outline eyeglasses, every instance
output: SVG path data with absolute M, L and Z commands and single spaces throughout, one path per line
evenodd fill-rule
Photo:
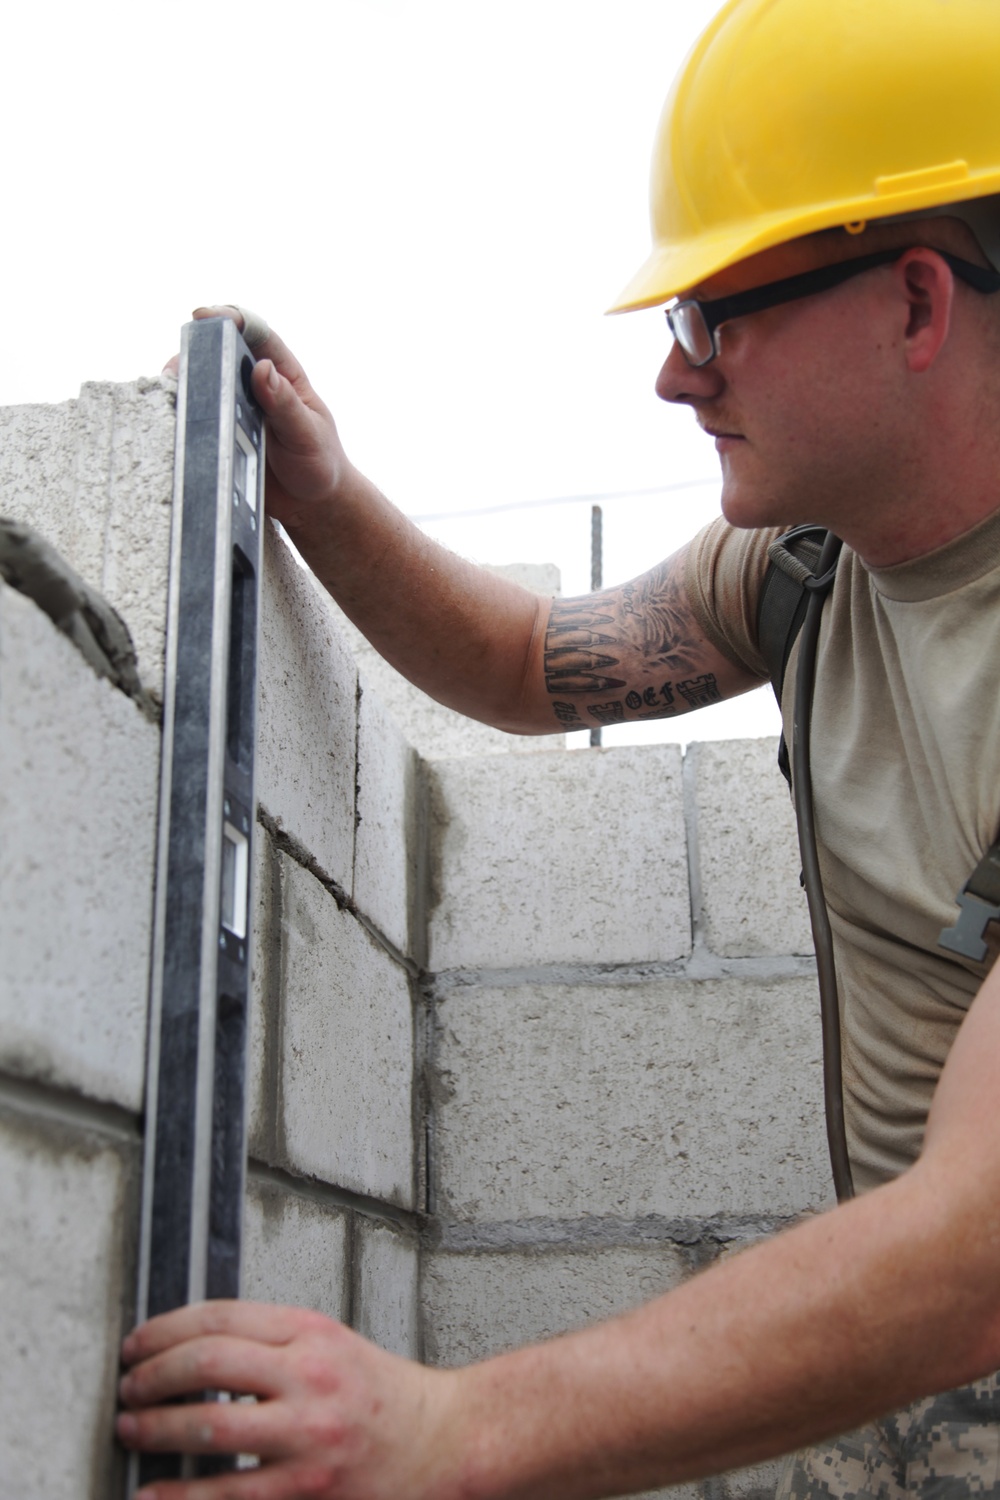
M 913 246 L 887 250 L 806 272 L 725 297 L 704 301 L 685 298 L 664 310 L 670 331 L 690 365 L 697 368 L 710 362 L 720 353 L 717 329 L 727 321 L 830 289 L 864 272 L 902 257 Z M 982 268 L 943 251 L 936 251 L 957 277 L 981 292 L 989 294 L 1000 290 L 1000 273 Z

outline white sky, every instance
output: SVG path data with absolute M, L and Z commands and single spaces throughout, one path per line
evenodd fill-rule
M 660 311 L 604 318 L 605 308 L 648 252 L 647 170 L 655 123 L 672 74 L 716 7 L 715 0 L 420 0 L 285 0 L 285 4 L 37 0 L 5 17 L 5 81 L 1 97 L 7 220 L 0 404 L 67 399 L 85 379 L 125 380 L 160 369 L 193 305 L 232 300 L 259 309 L 295 349 L 336 416 L 350 456 L 410 515 L 449 514 L 423 525 L 447 545 L 482 562 L 557 562 L 566 594 L 589 589 L 590 503 L 512 509 L 470 520 L 452 513 L 547 498 L 701 483 L 657 496 L 604 502 L 605 584 L 632 577 L 678 546 L 717 511 L 717 456 L 686 411 L 667 409 L 652 392 L 668 339 Z M 777 733 L 770 690 L 677 721 L 606 731 L 605 742 Z

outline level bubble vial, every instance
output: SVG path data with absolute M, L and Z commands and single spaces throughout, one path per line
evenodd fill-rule
M 248 872 L 249 866 L 247 837 L 226 820 L 223 829 L 221 888 L 221 925 L 238 939 L 246 938 L 247 918 Z

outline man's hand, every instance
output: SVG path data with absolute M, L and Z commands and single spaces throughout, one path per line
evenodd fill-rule
M 143 1450 L 197 1454 L 257 1453 L 262 1468 L 198 1480 L 158 1482 L 139 1492 L 143 1500 L 359 1500 L 445 1500 L 450 1491 L 441 1468 L 454 1376 L 385 1353 L 342 1325 L 312 1311 L 239 1302 L 214 1301 L 186 1307 L 148 1321 L 125 1341 L 122 1360 L 129 1367 L 119 1389 L 126 1411 L 118 1417 L 118 1436 L 126 1446 Z M 235 1402 L 164 1405 L 177 1397 L 196 1395 L 210 1389 L 257 1396 L 256 1403 Z
M 266 512 L 292 531 L 301 524 L 311 505 L 333 498 L 350 476 L 351 469 L 331 414 L 313 389 L 300 363 L 278 334 L 269 329 L 267 337 L 253 348 L 257 363 L 252 375 L 253 393 L 267 419 L 267 449 Z M 243 330 L 243 316 L 238 308 L 227 306 L 198 307 L 193 314 L 195 320 L 229 316 Z M 165 368 L 175 368 L 176 358 Z

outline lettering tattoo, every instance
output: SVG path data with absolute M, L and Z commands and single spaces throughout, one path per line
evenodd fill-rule
M 565 726 L 585 724 L 584 714 L 602 724 L 667 717 L 722 699 L 715 675 L 703 671 L 705 643 L 684 592 L 681 559 L 675 558 L 617 589 L 581 598 L 553 601 L 545 640 L 544 661 L 546 688 L 553 697 L 554 716 Z M 595 695 L 609 695 L 604 701 L 589 705 L 579 701 Z M 656 670 L 665 668 L 670 675 L 656 685 Z

